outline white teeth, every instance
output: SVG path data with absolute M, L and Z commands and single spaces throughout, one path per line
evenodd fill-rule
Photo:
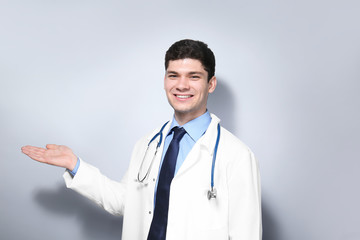
M 181 99 L 189 98 L 192 96 L 190 95 L 175 95 L 179 98 L 183 98 Z

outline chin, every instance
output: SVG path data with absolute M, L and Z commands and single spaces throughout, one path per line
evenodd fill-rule
M 191 111 L 184 109 L 176 109 L 174 108 L 175 113 L 182 115 L 191 114 Z

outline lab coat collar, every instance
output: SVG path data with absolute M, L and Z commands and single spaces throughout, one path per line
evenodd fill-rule
M 208 150 L 210 154 L 213 154 L 213 152 L 216 140 L 217 134 L 217 126 L 220 122 L 220 119 L 214 114 L 210 113 L 211 119 L 212 119 L 208 128 L 203 136 L 199 139 L 199 143 L 200 145 Z
M 187 133 L 194 142 L 197 142 L 206 131 L 211 121 L 211 116 L 210 114 L 207 110 L 204 114 L 188 122 L 181 126 L 179 124 L 173 116 L 173 120 L 170 126 L 171 126 L 169 132 L 167 132 L 166 136 L 170 134 L 172 128 L 176 126 L 183 127 L 186 131 Z
M 165 141 L 166 134 L 170 131 L 170 126 L 172 125 L 173 119 L 173 118 L 171 119 L 165 123 L 163 124 L 166 124 L 162 132 L 161 132 L 163 136 L 162 137 L 162 141 L 161 145 L 163 145 Z M 149 134 L 148 134 L 146 138 L 148 143 L 149 141 L 150 143 L 150 141 L 161 129 L 161 127 L 158 127 Z M 159 147 L 162 149 L 162 146 Z
M 208 128 L 205 133 L 195 144 L 187 156 L 185 160 L 174 177 L 173 181 L 179 178 L 192 166 L 197 162 L 200 161 L 207 160 L 211 161 L 214 151 L 217 135 L 217 126 L 220 121 L 221 120 L 214 115 L 215 114 L 210 114 L 212 119 Z M 208 157 L 204 156 L 208 155 Z

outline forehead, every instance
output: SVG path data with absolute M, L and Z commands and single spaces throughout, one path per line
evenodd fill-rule
M 186 59 L 170 60 L 168 64 L 168 68 L 166 70 L 168 73 L 169 71 L 184 72 L 194 71 L 201 72 L 206 72 L 202 64 L 199 60 L 195 59 L 185 58 Z

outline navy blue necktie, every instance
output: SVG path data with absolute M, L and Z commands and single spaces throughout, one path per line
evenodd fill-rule
M 156 195 L 156 200 L 153 219 L 149 231 L 148 240 L 165 240 L 166 236 L 166 233 L 168 214 L 170 185 L 174 175 L 177 158 L 179 150 L 179 142 L 186 132 L 184 128 L 175 127 L 171 130 L 175 133 L 174 134 L 173 138 L 164 157 L 162 165 L 160 172 L 159 177 Z

